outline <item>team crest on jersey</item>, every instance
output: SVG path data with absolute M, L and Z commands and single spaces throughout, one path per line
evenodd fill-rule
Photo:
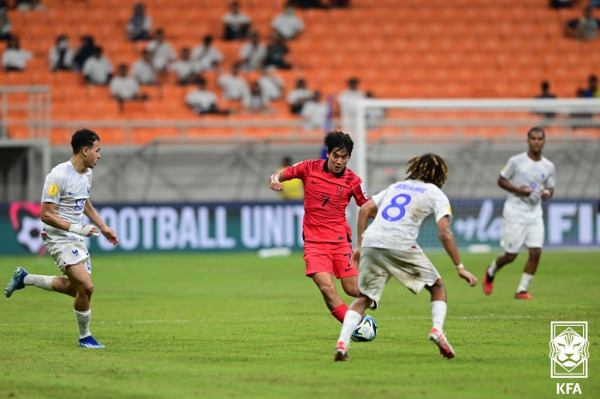
M 40 218 L 41 204 L 29 202 L 12 202 L 9 208 L 9 215 L 11 224 L 16 234 L 17 242 L 30 253 L 37 254 L 42 254 L 46 251 L 43 246 L 40 234 L 42 230 Z
M 344 187 L 340 186 L 337 187 L 336 195 L 339 196 L 344 196 L 344 191 L 345 193 Z
M 55 196 L 58 194 L 59 190 L 59 189 L 58 185 L 54 184 L 51 184 L 48 189 L 47 194 L 51 196 Z

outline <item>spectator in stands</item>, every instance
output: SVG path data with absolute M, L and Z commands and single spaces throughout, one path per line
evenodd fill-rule
M 140 87 L 137 80 L 134 77 L 128 76 L 128 65 L 123 63 L 118 66 L 118 74 L 110 80 L 109 89 L 111 94 L 119 104 L 121 110 L 122 110 L 123 102 L 128 101 L 145 101 L 148 99 L 148 95 L 144 93 L 140 93 Z
M 365 110 L 366 124 L 368 128 L 374 128 L 379 127 L 386 116 L 386 112 L 385 108 L 379 107 L 370 107 Z M 367 91 L 365 94 L 365 98 L 375 98 L 371 91 Z
M 96 45 L 93 55 L 87 59 L 83 67 L 82 73 L 88 83 L 100 85 L 105 85 L 109 83 L 114 72 L 113 66 L 109 58 L 104 55 L 102 47 Z
M 600 19 L 594 17 L 592 7 L 588 5 L 589 6 L 584 7 L 582 14 L 579 18 L 572 19 L 565 24 L 565 32 L 566 36 L 585 41 L 593 40 L 597 38 L 600 25 Z
M 295 14 L 295 8 L 292 1 L 286 2 L 284 12 L 277 15 L 271 20 L 271 27 L 281 34 L 284 40 L 290 40 L 295 38 L 303 31 L 305 27 L 302 19 Z
M 20 47 L 20 42 L 17 36 L 14 35 L 9 39 L 8 46 L 4 51 L 2 55 L 2 66 L 5 72 L 14 71 L 24 71 L 26 67 L 27 63 L 33 56 L 32 52 L 25 50 Z
M 295 86 L 288 94 L 287 98 L 287 102 L 290 107 L 290 112 L 293 114 L 300 115 L 305 102 L 313 98 L 313 92 L 307 89 L 305 79 L 301 78 L 298 78 Z
M 259 69 L 264 63 L 267 53 L 267 47 L 260 42 L 260 35 L 257 31 L 253 31 L 250 35 L 249 40 L 241 46 L 239 53 L 239 57 L 242 62 L 242 68 L 247 71 Z
M 0 9 L 0 41 L 9 41 L 10 38 L 12 33 L 12 25 L 9 18 L 8 13 L 7 11 L 1 11 Z
M 285 59 L 289 51 L 289 49 L 283 37 L 277 31 L 273 31 L 270 38 L 270 41 L 267 47 L 265 61 L 265 66 L 273 66 L 280 69 L 290 69 L 291 65 Z
M 196 63 L 196 69 L 198 72 L 214 70 L 218 65 L 224 61 L 224 57 L 221 51 L 213 45 L 213 35 L 206 35 L 203 39 L 203 44 L 195 46 L 192 51 L 191 56 L 192 60 Z
M 227 100 L 235 100 L 240 101 L 249 94 L 249 89 L 248 84 L 244 78 L 239 75 L 240 69 L 240 64 L 234 63 L 231 67 L 231 71 L 229 74 L 220 72 L 216 82 L 223 92 L 223 97 Z
M 218 99 L 216 94 L 206 89 L 206 80 L 202 77 L 197 81 L 198 89 L 187 94 L 184 102 L 198 114 L 211 114 L 228 115 L 231 111 L 218 108 Z
M 152 26 L 152 18 L 146 14 L 145 4 L 143 3 L 134 4 L 133 13 L 127 24 L 126 29 L 128 39 L 132 41 L 145 40 L 150 40 L 150 33 Z
M 350 0 L 327 0 L 328 2 L 329 7 L 336 8 L 344 8 L 349 6 Z
M 324 129 L 327 123 L 327 121 L 329 110 L 327 102 L 322 100 L 321 92 L 319 90 L 315 90 L 311 98 L 304 103 L 300 115 L 302 116 L 304 128 L 307 130 L 318 128 L 319 129 Z
M 578 1 L 576 0 L 550 0 L 550 6 L 553 8 L 569 8 L 573 7 L 575 1 Z
M 593 75 L 589 75 L 587 88 L 583 90 L 583 97 L 587 98 L 600 97 L 600 91 L 598 90 L 597 83 L 597 76 L 592 74 Z
M 302 9 L 309 9 L 313 8 L 320 9 L 328 8 L 328 5 L 321 2 L 321 0 L 290 0 L 289 2 L 295 6 L 296 7 Z M 328 0 L 324 0 L 326 4 Z
M 250 90 L 248 94 L 242 100 L 243 109 L 251 113 L 268 113 L 269 109 L 270 101 L 268 97 L 262 90 L 260 85 L 258 81 L 254 81 L 250 86 Z
M 43 5 L 40 0 L 17 0 L 15 1 L 16 5 L 16 9 L 20 11 L 27 11 L 31 10 L 40 11 L 45 11 L 47 10 L 46 6 Z
M 49 51 L 49 71 L 66 70 L 72 70 L 74 67 L 74 60 L 75 54 L 69 45 L 69 38 L 64 34 L 62 34 L 57 37 L 55 44 Z
M 131 69 L 132 75 L 140 85 L 154 85 L 158 83 L 157 75 L 153 63 L 153 54 L 147 49 L 143 49 L 141 52 L 141 58 L 137 59 L 133 64 Z
M 534 97 L 537 99 L 555 99 L 556 95 L 552 94 L 550 90 L 550 85 L 548 81 L 542 81 L 541 84 L 541 93 Z M 556 113 L 550 112 L 546 113 L 541 113 L 545 118 L 550 119 L 554 118 L 556 115 Z
M 76 70 L 81 71 L 87 59 L 93 55 L 96 45 L 93 37 L 89 35 L 85 35 L 80 37 L 80 45 L 75 53 L 74 60 L 74 66 Z
M 173 72 L 176 75 L 178 84 L 183 85 L 194 83 L 198 83 L 199 79 L 199 75 L 197 73 L 197 64 L 192 60 L 190 56 L 190 52 L 189 48 L 184 46 L 180 51 L 180 57 L 169 65 L 169 71 Z
M 283 92 L 285 88 L 285 83 L 282 77 L 277 74 L 276 68 L 271 66 L 267 67 L 263 66 L 260 70 L 260 76 L 258 82 L 261 87 L 262 92 L 271 100 L 278 100 L 282 98 Z
M 252 22 L 250 17 L 240 12 L 240 6 L 238 1 L 232 1 L 230 5 L 230 12 L 224 15 L 222 19 L 224 30 L 223 36 L 224 40 L 232 40 L 245 39 L 249 31 Z
M 347 80 L 347 89 L 338 94 L 338 103 L 341 113 L 344 114 L 344 112 L 353 112 L 354 108 L 352 102 L 357 99 L 363 98 L 365 97 L 365 93 L 359 89 L 360 83 L 359 79 L 355 77 L 351 77 L 351 78 Z
M 152 54 L 153 64 L 156 70 L 162 73 L 166 72 L 169 63 L 176 59 L 177 55 L 172 45 L 165 40 L 165 34 L 163 29 L 158 28 L 155 33 L 155 38 L 151 41 L 150 41 L 146 47 Z
M 580 113 L 571 113 L 570 116 L 574 121 L 572 128 L 586 127 L 588 124 L 587 120 L 591 119 L 593 115 L 587 112 Z M 575 94 L 577 98 L 589 98 L 586 93 L 586 89 L 578 88 Z

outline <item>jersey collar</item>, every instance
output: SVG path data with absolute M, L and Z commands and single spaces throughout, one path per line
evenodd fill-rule
M 323 169 L 325 172 L 335 174 L 333 175 L 339 178 L 343 176 L 345 172 L 346 168 L 345 166 L 338 174 L 331 172 L 330 171 L 328 167 L 328 161 L 329 160 L 325 159 L 323 167 Z

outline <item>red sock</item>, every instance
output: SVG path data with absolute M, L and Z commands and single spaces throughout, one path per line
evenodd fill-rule
M 342 323 L 343 323 L 345 315 L 348 310 L 348 306 L 344 303 L 340 305 L 332 310 L 331 313 L 334 317 Z

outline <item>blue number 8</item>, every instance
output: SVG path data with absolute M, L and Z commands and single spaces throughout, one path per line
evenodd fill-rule
M 391 204 L 384 208 L 382 212 L 382 216 L 389 221 L 395 221 L 399 220 L 403 218 L 406 212 L 405 206 L 411 202 L 411 196 L 404 194 L 400 194 L 392 198 Z M 397 208 L 399 213 L 398 215 L 394 216 L 390 216 L 389 212 L 388 212 L 390 208 Z M 402 203 L 398 203 L 398 198 L 402 198 L 404 200 Z

